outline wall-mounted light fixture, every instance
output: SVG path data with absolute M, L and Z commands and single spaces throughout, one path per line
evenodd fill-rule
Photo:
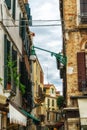
M 35 48 L 49 53 L 52 55 L 50 56 L 55 56 L 55 58 L 59 60 L 59 62 L 63 64 L 64 65 L 66 65 L 67 60 L 66 56 L 64 56 L 60 53 L 50 52 L 52 51 L 47 50 L 34 46 L 31 47 L 30 56 L 30 60 L 31 60 L 35 61 L 36 59 L 36 57 Z

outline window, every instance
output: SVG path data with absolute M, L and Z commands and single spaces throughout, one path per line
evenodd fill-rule
M 8 9 L 11 9 L 11 0 L 5 0 L 6 4 Z
M 78 85 L 79 89 L 78 87 L 79 91 L 82 91 L 82 88 L 84 88 L 86 83 L 86 65 L 85 60 L 86 62 L 85 57 L 85 52 L 81 52 L 77 53 L 77 62 L 78 76 Z
M 60 117 L 59 113 L 56 113 L 56 121 L 60 120 L 59 119 L 59 115 Z
M 87 22 L 87 0 L 80 0 L 80 10 L 81 22 L 82 23 L 86 24 Z
M 12 14 L 13 19 L 15 20 L 15 16 L 16 12 L 15 13 L 16 9 L 16 0 L 13 0 L 13 3 Z
M 41 70 L 40 72 L 40 83 L 44 84 L 43 83 L 43 74 Z
M 55 89 L 51 88 L 51 94 L 54 94 L 54 90 Z
M 26 23 L 25 18 L 21 18 L 21 13 L 20 16 L 20 24 L 19 22 L 20 26 L 20 32 L 19 32 L 22 39 L 24 41 L 26 37 Z M 25 42 L 23 42 L 24 44 L 25 46 Z
M 15 93 L 16 91 L 16 83 L 15 85 L 16 81 L 15 79 L 17 78 L 17 51 L 13 49 L 15 48 L 11 47 L 11 42 L 8 40 L 6 35 L 4 35 L 4 89 L 12 89 Z
M 30 10 L 28 2 L 27 4 L 26 2 L 25 7 L 28 19 L 29 21 L 30 17 Z
M 52 100 L 52 106 L 54 106 L 54 100 Z
M 47 112 L 47 120 L 49 120 L 49 112 Z
M 47 103 L 49 108 L 50 104 L 50 99 L 49 98 Z
M 87 92 L 87 53 L 83 52 L 78 52 L 77 55 L 77 62 L 78 76 L 78 87 L 79 91 L 85 91 L 86 90 Z M 85 45 L 85 49 L 87 49 L 87 42 Z
M 7 64 L 8 60 L 7 62 L 8 56 L 10 53 L 9 54 L 10 50 L 10 43 L 7 39 L 7 37 L 8 36 L 4 35 L 4 88 L 6 89 L 7 88 L 8 78 L 8 71 L 11 71 L 9 70 L 8 69 Z M 11 80 L 11 79 L 10 78 L 10 80 Z
M 12 83 L 13 86 L 12 89 L 15 93 L 16 91 L 16 84 L 14 80 L 15 78 L 15 76 L 17 76 L 17 51 L 13 49 L 15 48 L 12 47 L 12 63 L 15 63 L 13 65 L 12 72 L 12 76 L 13 82 L 12 80 L 13 85 Z M 14 72 L 15 74 L 15 75 L 13 74 Z

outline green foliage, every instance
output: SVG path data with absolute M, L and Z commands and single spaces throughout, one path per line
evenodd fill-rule
M 63 108 L 65 104 L 65 100 L 63 96 L 59 96 L 57 100 L 57 104 L 59 108 L 59 109 Z
M 2 80 L 3 80 L 0 76 L 0 85 L 2 85 Z
M 16 62 L 17 61 L 12 61 L 11 57 L 9 55 L 7 63 L 8 71 L 8 82 L 11 82 L 11 78 L 15 86 L 19 86 L 19 88 L 22 94 L 26 93 L 25 92 L 25 85 L 23 85 L 20 81 L 20 75 L 21 74 L 17 73 L 17 66 L 15 66 Z
M 24 85 L 21 83 L 19 83 L 19 87 L 23 95 L 24 93 L 25 95 L 25 85 Z

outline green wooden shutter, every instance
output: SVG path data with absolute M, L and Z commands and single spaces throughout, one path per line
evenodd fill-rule
M 16 11 L 15 13 L 16 9 L 16 0 L 13 0 L 13 5 L 12 16 L 14 20 L 15 18 L 15 17 Z
M 8 58 L 10 55 L 10 42 L 11 41 L 7 40 L 7 36 L 5 34 L 4 36 L 4 89 L 7 89 L 7 83 L 10 82 L 11 82 L 11 77 L 9 80 L 9 75 L 11 74 L 11 70 L 12 69 L 8 68 Z
M 30 18 L 30 8 L 28 8 L 28 14 L 27 15 L 29 21 Z
M 6 4 L 9 10 L 10 8 L 11 10 L 11 0 L 5 0 Z
M 25 47 L 27 55 L 28 55 L 29 46 L 28 41 L 28 37 L 26 35 L 25 43 Z
M 30 17 L 30 10 L 28 2 L 27 4 L 26 2 L 25 7 L 28 19 L 29 21 Z
M 10 49 L 11 45 L 9 40 L 7 40 L 7 62 L 10 61 L 11 56 L 11 52 Z M 9 68 L 7 64 L 7 74 L 8 78 L 7 76 L 7 82 L 11 84 L 11 69 L 10 66 Z
M 19 34 L 21 37 L 21 12 L 19 15 Z
M 13 71 L 12 72 L 13 84 L 12 89 L 15 93 L 16 91 L 16 84 L 17 86 L 16 81 L 16 77 L 14 76 L 17 76 L 17 51 L 13 49 L 13 46 L 12 48 L 12 63 L 14 63 L 14 65 L 12 69 Z
M 21 34 L 22 40 L 24 40 L 26 35 L 26 25 L 25 18 L 22 18 L 21 22 L 22 20 L 21 25 Z
M 32 16 L 30 16 L 29 22 L 29 26 L 32 26 Z
M 8 36 L 4 35 L 4 89 L 6 89 L 7 85 L 7 37 Z

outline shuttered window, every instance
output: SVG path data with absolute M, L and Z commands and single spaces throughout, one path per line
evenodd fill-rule
M 52 106 L 54 106 L 54 100 L 52 100 Z
M 6 4 L 9 10 L 10 8 L 11 10 L 11 0 L 5 0 Z
M 80 9 L 81 21 L 83 23 L 87 23 L 87 0 L 80 0 Z
M 48 108 L 50 105 L 50 99 L 48 99 L 47 104 L 48 102 Z
M 22 18 L 21 21 L 21 26 L 20 24 L 21 28 L 21 36 L 22 40 L 24 40 L 26 35 L 26 25 L 25 18 Z
M 50 115 L 48 111 L 47 113 L 47 120 L 51 119 L 50 118 Z
M 19 34 L 21 37 L 21 12 L 19 15 Z
M 6 90 L 7 82 L 7 37 L 8 36 L 4 35 L 4 87 Z
M 26 67 L 24 61 L 21 61 L 20 64 L 20 82 L 25 85 L 26 85 Z
M 15 19 L 16 9 L 16 0 L 13 0 L 13 4 L 12 15 L 13 19 Z
M 40 72 L 40 83 L 44 84 L 43 83 L 43 74 L 41 70 Z
M 17 85 L 15 81 L 14 80 L 16 79 L 17 73 L 17 51 L 13 49 L 15 48 L 12 47 L 12 62 L 14 65 L 12 69 L 12 84 L 13 82 L 12 88 L 15 93 L 16 91 L 16 85 Z M 14 70 L 13 71 L 13 69 L 14 69 Z M 13 73 L 14 73 L 14 74 L 13 75 Z
M 78 87 L 79 91 L 81 91 L 85 88 L 83 87 L 86 87 L 86 63 L 85 56 L 85 52 L 80 52 L 78 53 L 77 54 L 77 62 L 78 76 Z
M 29 22 L 29 26 L 32 26 L 32 16 L 30 14 Z
M 29 42 L 27 41 L 29 41 L 27 36 L 26 34 L 25 41 L 25 49 L 28 56 L 29 50 Z
M 9 58 L 11 58 L 11 52 L 10 49 L 11 49 L 11 45 L 9 40 L 7 40 L 7 62 L 9 61 Z M 10 83 L 11 84 L 11 68 L 8 67 L 8 65 L 7 65 L 7 70 L 8 72 L 7 72 L 7 76 L 9 76 L 7 77 L 7 83 Z M 7 63 L 8 64 L 8 63 Z
M 4 37 L 4 89 L 7 89 L 7 83 L 11 81 L 11 77 L 9 80 L 8 78 L 9 76 L 7 75 L 11 73 L 10 69 L 8 69 L 8 64 L 7 66 L 8 62 L 8 58 L 10 54 L 10 42 L 11 41 L 7 40 L 7 36 L 5 34 Z
M 28 19 L 29 21 L 30 17 L 30 10 L 28 2 L 27 4 L 26 2 L 25 7 Z

